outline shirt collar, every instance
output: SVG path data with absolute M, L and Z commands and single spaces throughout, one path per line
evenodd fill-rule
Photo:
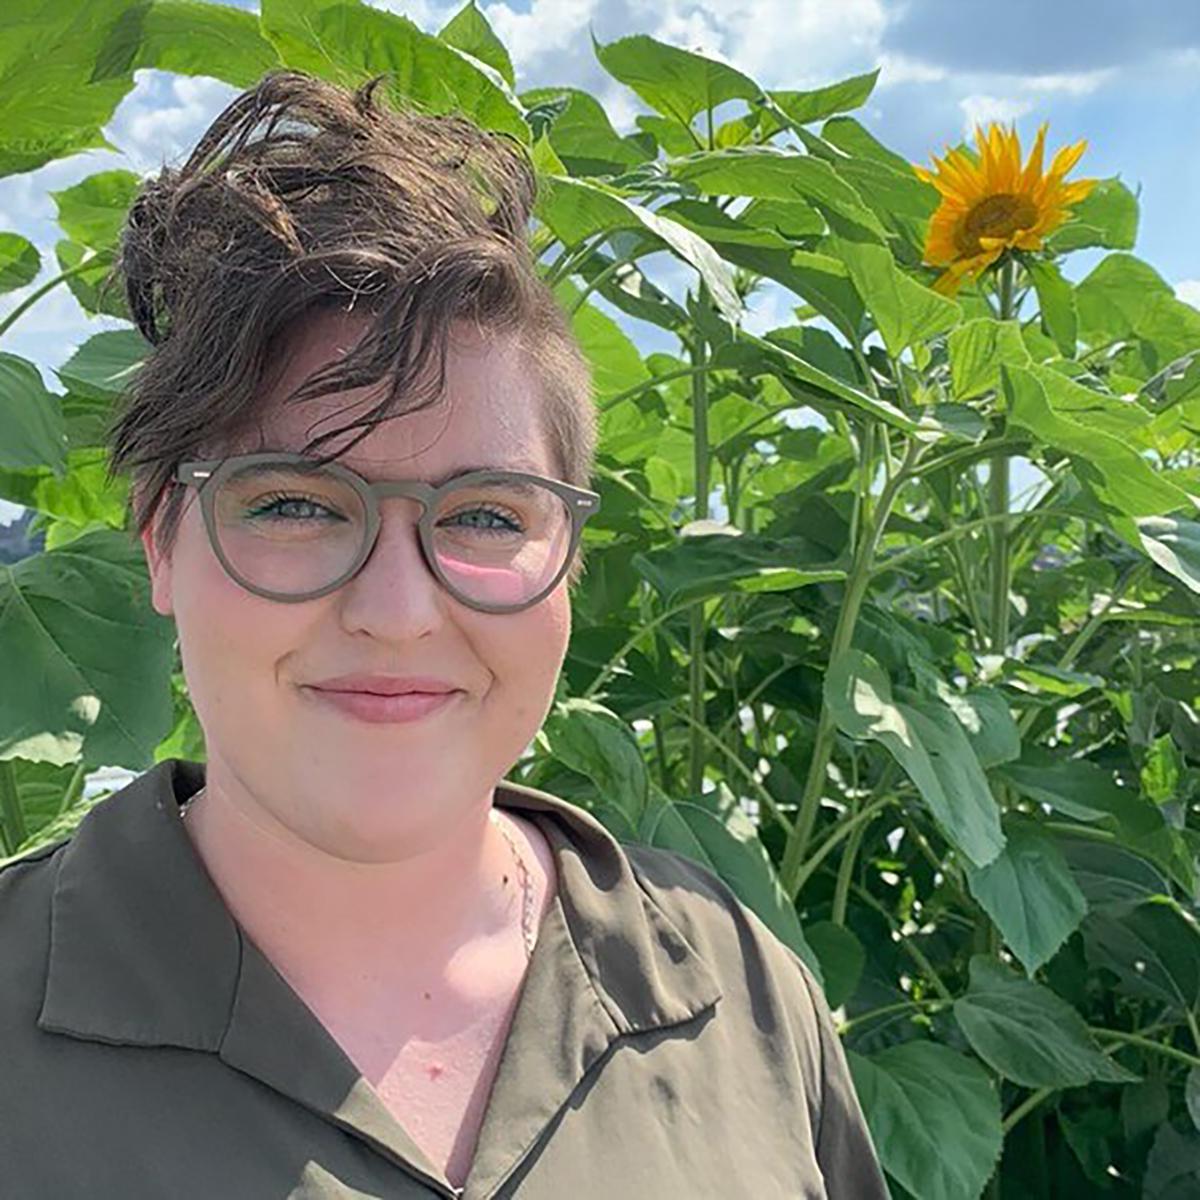
M 94 807 L 63 849 L 52 900 L 50 953 L 39 1028 L 97 1040 L 220 1051 L 245 1003 L 245 978 L 265 968 L 258 954 L 245 966 L 247 943 L 198 856 L 178 816 L 178 807 L 203 785 L 205 769 L 201 762 L 167 758 Z M 537 789 L 501 780 L 494 795 L 497 806 L 517 809 L 540 826 L 554 848 L 563 914 L 580 964 L 616 1033 L 632 1033 L 681 1023 L 713 1004 L 722 994 L 712 969 L 638 883 L 620 843 L 587 811 Z

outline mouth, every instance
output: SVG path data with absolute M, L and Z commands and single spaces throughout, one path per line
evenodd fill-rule
M 373 724 L 389 724 L 417 722 L 451 707 L 465 693 L 459 689 L 439 692 L 411 691 L 395 694 L 385 694 L 362 690 L 339 689 L 305 686 L 300 690 L 324 706 L 345 717 Z

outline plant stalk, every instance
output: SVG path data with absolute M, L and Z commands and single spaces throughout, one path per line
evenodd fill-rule
M 690 614 L 689 643 L 689 712 L 691 729 L 688 779 L 690 795 L 702 792 L 706 755 L 706 749 L 701 730 L 705 729 L 706 717 L 705 690 L 705 639 L 706 631 L 705 606 L 702 601 L 693 607 Z M 709 455 L 707 375 L 708 347 L 704 336 L 698 329 L 691 350 L 692 366 L 696 373 L 692 375 L 692 399 L 695 500 L 694 518 L 700 521 L 709 517 Z M 699 300 L 701 304 L 707 303 L 707 289 L 701 284 Z

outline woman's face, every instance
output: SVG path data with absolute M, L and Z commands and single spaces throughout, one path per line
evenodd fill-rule
M 143 539 L 150 567 L 154 608 L 175 618 L 190 695 L 205 735 L 210 779 L 255 820 L 277 821 L 312 844 L 346 859 L 385 861 L 391 846 L 437 840 L 463 809 L 484 803 L 539 730 L 550 706 L 570 635 L 570 610 L 566 579 L 534 607 L 510 614 L 482 614 L 445 593 L 424 563 L 416 534 L 419 505 L 403 497 L 382 500 L 379 542 L 358 575 L 329 595 L 298 603 L 280 603 L 246 591 L 226 574 L 210 547 L 195 491 L 190 491 L 171 556 L 159 559 L 148 533 Z M 369 479 L 432 479 L 473 464 L 524 470 L 555 478 L 557 470 L 540 424 L 541 393 L 524 358 L 509 338 L 478 335 L 461 326 L 451 335 L 444 392 L 424 410 L 385 420 L 338 460 Z M 379 384 L 285 406 L 278 401 L 325 362 L 346 352 L 365 328 L 357 318 L 323 314 L 295 332 L 260 426 L 263 447 L 297 451 L 314 435 L 340 426 L 379 401 Z M 369 723 L 318 700 L 306 685 L 351 673 L 435 676 L 463 690 L 449 705 L 409 723 Z M 256 443 L 228 448 L 228 453 L 257 449 Z M 336 448 L 352 439 L 340 434 Z

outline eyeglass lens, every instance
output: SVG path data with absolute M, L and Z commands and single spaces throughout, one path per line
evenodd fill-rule
M 350 482 L 324 467 L 305 468 L 287 464 L 260 463 L 238 468 L 223 478 L 213 499 L 214 530 L 222 553 L 239 577 L 256 587 L 286 595 L 302 596 L 336 582 L 358 559 L 368 537 L 367 510 L 363 497 Z M 487 480 L 455 486 L 440 497 L 431 521 L 434 559 L 453 592 L 467 603 L 520 604 L 539 594 L 561 570 L 571 542 L 572 519 L 565 500 L 548 487 L 528 480 Z

